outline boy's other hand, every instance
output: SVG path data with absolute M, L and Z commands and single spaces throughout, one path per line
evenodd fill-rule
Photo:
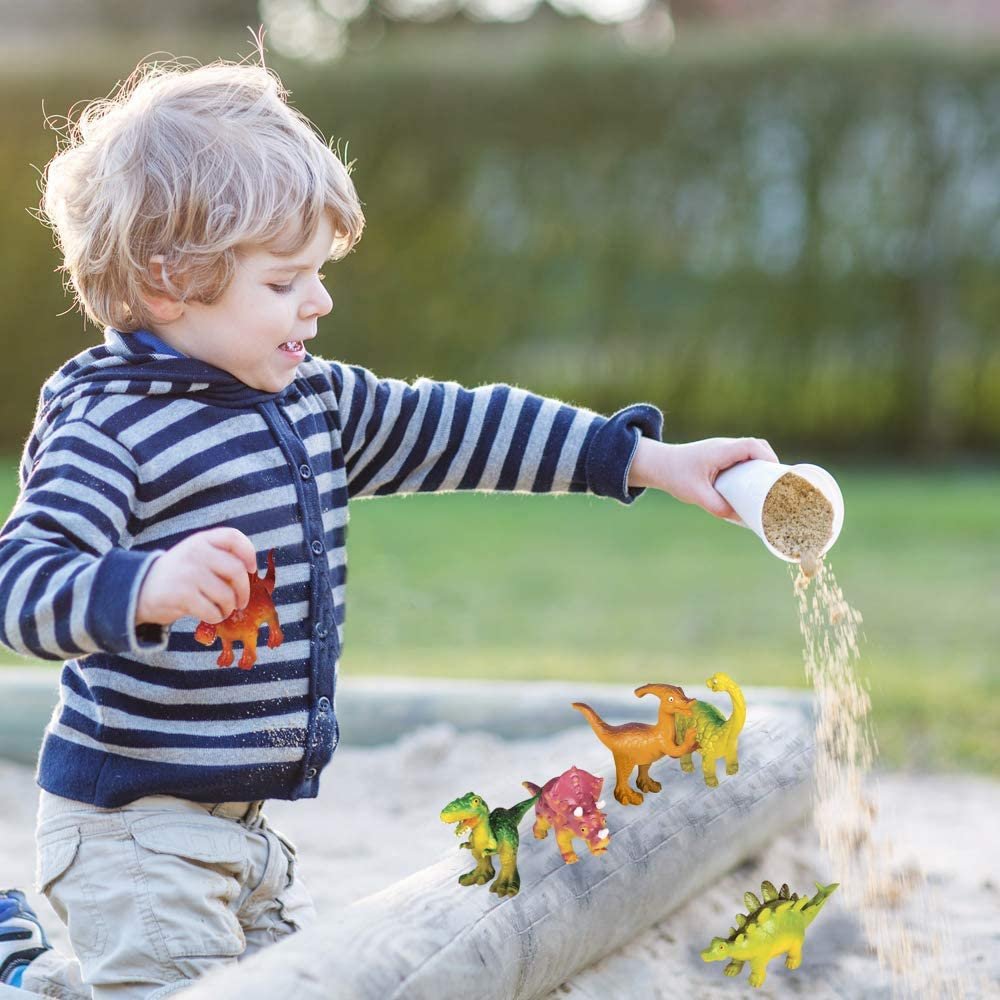
M 641 437 L 629 473 L 629 487 L 654 487 L 669 493 L 682 502 L 695 504 L 718 518 L 733 519 L 738 516 L 725 499 L 713 487 L 719 473 L 736 464 L 752 459 L 778 462 L 777 456 L 765 440 L 753 438 L 724 438 L 720 437 L 682 444 L 668 444 Z
M 170 624 L 187 615 L 214 625 L 223 621 L 235 610 L 245 608 L 249 601 L 249 574 L 258 572 L 256 551 L 253 544 L 245 534 L 234 528 L 220 527 L 196 533 L 165 552 L 153 562 L 140 589 L 135 623 Z

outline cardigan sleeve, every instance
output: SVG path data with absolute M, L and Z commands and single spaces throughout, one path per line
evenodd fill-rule
M 124 653 L 167 649 L 168 630 L 160 625 L 134 625 L 139 589 L 159 551 L 133 551 L 128 548 L 127 522 L 133 513 L 139 473 L 129 450 L 84 419 L 66 420 L 50 432 L 32 462 L 22 462 L 21 489 L 16 505 L 0 531 L 0 642 L 20 654 L 54 661 L 94 652 Z
M 411 383 L 377 376 L 363 368 L 326 361 L 337 400 L 349 495 L 353 498 L 403 493 L 467 490 L 542 493 L 587 492 L 629 504 L 644 491 L 627 487 L 628 472 L 641 435 L 660 439 L 663 417 L 656 407 L 643 403 L 628 407 L 609 417 L 502 383 L 469 389 L 458 384 L 421 378 Z

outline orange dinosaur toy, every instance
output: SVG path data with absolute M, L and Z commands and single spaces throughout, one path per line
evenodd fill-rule
M 607 724 L 585 703 L 572 703 L 574 707 L 586 717 L 599 740 L 611 750 L 615 762 L 616 774 L 615 799 L 624 805 L 640 805 L 645 797 L 630 787 L 628 783 L 633 767 L 638 766 L 637 787 L 646 792 L 659 792 L 662 786 L 648 775 L 650 765 L 664 756 L 679 758 L 697 748 L 695 727 L 689 729 L 682 744 L 676 744 L 674 714 L 691 715 L 696 699 L 688 699 L 680 687 L 654 683 L 637 688 L 634 693 L 638 697 L 653 693 L 661 700 L 657 724 L 631 723 L 615 726 Z
M 267 555 L 267 574 L 262 579 L 256 572 L 248 574 L 250 583 L 250 598 L 245 608 L 235 610 L 223 621 L 213 624 L 201 621 L 194 634 L 195 640 L 207 646 L 212 645 L 217 636 L 222 639 L 223 649 L 217 661 L 218 667 L 230 667 L 234 661 L 233 642 L 240 641 L 243 646 L 243 652 L 238 664 L 240 669 L 249 670 L 255 665 L 259 626 L 265 623 L 268 627 L 268 648 L 275 648 L 283 642 L 283 635 L 272 598 L 276 578 L 274 554 L 273 548 Z

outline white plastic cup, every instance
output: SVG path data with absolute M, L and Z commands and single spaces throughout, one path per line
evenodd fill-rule
M 767 540 L 762 523 L 762 512 L 765 499 L 776 482 L 788 472 L 794 473 L 807 481 L 827 498 L 833 509 L 832 533 L 818 555 L 822 556 L 833 546 L 840 534 L 844 519 L 844 503 L 841 490 L 831 474 L 817 465 L 803 464 L 791 466 L 763 460 L 749 460 L 726 469 L 715 478 L 715 488 L 738 514 L 738 519 L 729 519 L 731 523 L 742 525 L 757 534 L 771 553 L 783 560 L 796 563 L 800 560 L 780 551 Z

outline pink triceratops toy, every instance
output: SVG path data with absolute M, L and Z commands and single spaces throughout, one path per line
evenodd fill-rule
M 559 776 L 551 779 L 541 788 L 528 780 L 521 783 L 531 793 L 539 796 L 536 806 L 536 819 L 533 829 L 536 838 L 545 839 L 550 826 L 555 827 L 557 844 L 565 862 L 571 864 L 579 860 L 572 843 L 574 836 L 584 839 L 593 855 L 605 854 L 610 842 L 610 834 L 606 826 L 606 817 L 602 810 L 604 802 L 598 800 L 605 780 L 574 766 Z

